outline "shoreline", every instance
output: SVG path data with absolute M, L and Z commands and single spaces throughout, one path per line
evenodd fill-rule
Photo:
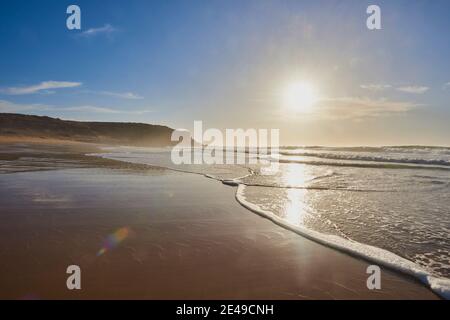
M 309 240 L 281 227 L 266 219 L 262 219 L 235 201 L 230 201 L 229 196 L 236 197 L 236 190 L 226 185 L 217 183 L 199 176 L 173 173 L 159 169 L 138 179 L 149 180 L 149 186 L 153 177 L 162 183 L 166 180 L 178 180 L 193 183 L 200 188 L 196 191 L 183 188 L 174 193 L 185 195 L 178 199 L 174 196 L 164 204 L 158 205 L 155 212 L 171 211 L 175 217 L 180 216 L 180 210 L 190 212 L 197 224 L 201 225 L 203 220 L 194 217 L 207 208 L 215 209 L 208 213 L 208 218 L 222 223 L 214 223 L 209 227 L 222 235 L 215 249 L 205 244 L 218 237 L 209 230 L 202 228 L 203 232 L 207 233 L 195 250 L 191 244 L 198 242 L 197 235 L 192 234 L 192 230 L 184 229 L 191 243 L 179 252 L 189 255 L 196 251 L 209 252 L 207 256 L 196 257 L 204 262 L 197 266 L 208 274 L 226 274 L 228 281 L 235 282 L 235 277 L 248 282 L 256 275 L 266 274 L 260 280 L 272 289 L 261 290 L 261 284 L 253 282 L 244 288 L 236 284 L 235 292 L 226 288 L 226 281 L 214 289 L 218 292 L 204 289 L 209 293 L 203 295 L 196 289 L 179 286 L 185 294 L 170 294 L 165 291 L 163 283 L 159 285 L 159 298 L 202 299 L 240 299 L 244 298 L 279 299 L 289 299 L 294 297 L 282 291 L 287 288 L 289 293 L 298 292 L 297 298 L 327 299 L 332 298 L 367 299 L 377 298 L 394 299 L 437 299 L 434 293 L 411 277 L 382 267 L 382 291 L 369 291 L 365 286 L 367 262 Z M 236 272 L 231 274 L 221 268 L 216 260 L 224 261 L 220 249 L 232 250 L 227 254 L 234 258 L 230 261 L 239 261 L 239 249 L 243 244 L 247 244 L 245 262 L 228 266 Z M 158 298 L 157 292 L 152 292 L 153 295 L 135 295 L 144 288 L 128 288 L 129 297 L 108 293 L 104 295 L 98 290 L 79 298 L 143 298 Z M 109 175 L 142 176 L 138 174 L 119 170 L 108 173 L 111 169 L 100 167 L 59 170 L 57 175 L 73 170 L 89 170 L 105 179 L 109 179 Z M 173 273 L 184 273 L 188 278 L 193 272 L 201 281 L 196 285 L 209 287 L 206 278 L 192 269 L 192 261 L 184 261 L 183 266 L 177 268 L 170 264 Z M 245 235 L 249 233 L 263 234 L 259 241 L 249 243 Z M 213 211 L 222 211 L 224 216 L 233 216 L 231 221 L 215 215 Z M 98 210 L 91 213 L 94 217 L 102 206 L 111 208 L 111 204 L 97 203 Z M 212 193 L 214 194 L 213 200 L 205 200 L 200 194 Z M 177 235 L 172 233 L 163 237 L 168 242 Z M 151 251 L 140 243 L 133 245 L 145 251 Z M 275 285 L 275 277 L 281 277 L 286 280 Z M 145 282 L 145 271 L 141 270 L 139 278 Z M 123 272 L 129 268 L 137 268 L 133 263 L 127 267 L 123 265 Z M 152 271 L 157 274 L 166 273 L 162 268 Z M 70 295 L 59 291 L 58 297 L 70 297 Z M 168 183 L 167 189 L 178 189 L 174 184 Z M 102 218 L 96 222 L 107 225 L 109 222 Z M 280 269 L 289 271 L 288 275 L 275 271 Z M 272 253 L 268 256 L 260 257 L 266 250 Z M 167 226 L 180 224 L 175 219 Z M 122 182 L 130 188 L 136 188 L 127 182 Z M 167 254 L 171 255 L 178 250 L 171 249 Z M 46 172 L 38 172 L 37 176 L 41 175 L 46 176 Z M 177 279 L 182 283 L 186 283 L 187 279 Z M 150 188 L 160 192 L 156 185 Z M 146 199 L 139 199 L 135 202 L 146 202 Z M 230 228 L 225 226 L 231 223 L 235 226 Z M 18 175 L 36 174 L 24 172 Z M 83 228 L 92 228 L 89 223 Z M 45 179 L 56 179 L 50 175 Z M 142 226 L 138 225 L 134 228 L 139 230 Z M 124 218 L 113 216 L 115 220 Z M 211 252 L 219 252 L 217 257 Z M 98 170 L 107 172 L 98 174 Z M 250 268 L 254 273 L 250 272 L 245 268 Z M 52 292 L 47 292 L 51 299 Z M 224 225 L 227 232 L 223 233 Z M 250 248 L 257 249 L 254 253 Z M 126 190 L 125 186 L 118 187 Z M 281 261 L 286 264 L 280 266 Z M 226 245 L 229 240 L 232 244 Z
M 244 190 L 248 185 L 239 180 L 252 174 L 251 169 L 249 174 L 242 177 L 238 177 L 233 179 L 224 179 L 211 175 L 193 171 L 179 169 L 171 167 L 161 167 L 176 172 L 198 175 L 215 180 L 229 186 L 236 187 L 235 200 L 245 208 L 250 211 L 264 218 L 269 220 L 280 227 L 295 233 L 302 237 L 306 238 L 326 247 L 334 249 L 353 257 L 381 265 L 393 271 L 408 276 L 421 283 L 435 294 L 444 299 L 450 299 L 450 279 L 434 275 L 423 267 L 397 254 L 385 249 L 346 239 L 336 236 L 325 234 L 309 229 L 291 224 L 273 213 L 273 212 L 264 210 L 245 199 Z M 118 160 L 127 163 L 135 164 L 135 162 L 124 160 Z M 116 158 L 106 156 L 105 159 L 114 159 Z M 92 154 L 95 156 L 104 156 Z M 150 163 L 149 166 L 155 166 Z
M 244 207 L 250 211 L 273 222 L 273 223 L 293 232 L 303 237 L 311 240 L 321 245 L 337 250 L 350 256 L 370 262 L 376 263 L 396 272 L 409 276 L 415 280 L 420 282 L 437 295 L 444 299 L 450 299 L 450 279 L 442 278 L 433 275 L 415 263 L 392 252 L 384 249 L 364 244 L 365 243 L 355 242 L 336 236 L 324 234 L 307 228 L 293 225 L 287 222 L 270 211 L 264 210 L 250 202 L 247 201 L 243 193 L 244 184 L 239 184 L 236 193 L 236 200 Z

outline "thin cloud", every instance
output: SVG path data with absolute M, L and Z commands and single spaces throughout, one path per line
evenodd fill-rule
M 45 105 L 39 104 L 18 104 L 8 101 L 4 100 L 0 100 L 0 112 L 9 113 L 22 112 L 38 110 L 43 111 L 48 111 L 49 107 Z
M 65 111 L 86 112 L 103 113 L 122 113 L 118 110 L 117 110 L 109 108 L 86 105 L 87 106 L 82 106 L 68 107 L 60 109 L 58 110 Z
M 131 92 L 120 92 L 104 91 L 84 90 L 80 91 L 83 93 L 90 94 L 103 95 L 124 99 L 133 100 L 137 100 L 144 99 L 144 97 L 143 97 L 138 94 Z
M 372 91 L 382 91 L 391 88 L 392 86 L 388 84 L 363 84 L 359 86 L 363 89 L 364 89 Z
M 101 107 L 95 106 L 88 105 L 84 106 L 80 106 L 70 107 L 58 109 L 60 111 L 67 111 L 86 112 L 99 113 L 120 114 L 133 114 L 137 115 L 149 113 L 154 112 L 151 110 L 119 110 L 105 107 Z
M 115 97 L 125 99 L 136 100 L 143 99 L 143 97 L 137 94 L 130 92 L 126 92 L 122 93 L 106 91 L 101 91 L 100 94 Z
M 82 32 L 80 35 L 84 37 L 94 37 L 98 35 L 109 35 L 117 31 L 117 29 L 113 27 L 113 26 L 109 24 L 105 24 L 103 27 L 91 28 L 87 30 Z
M 450 82 L 446 82 L 448 83 L 445 83 L 443 87 L 445 90 L 450 89 Z
M 65 88 L 70 88 L 77 87 L 83 84 L 79 82 L 57 81 L 45 81 L 35 85 L 20 87 L 11 87 L 0 90 L 2 93 L 10 95 L 22 95 L 33 94 L 43 92 L 52 93 L 48 90 L 51 90 Z
M 397 87 L 397 90 L 402 92 L 416 94 L 422 94 L 428 91 L 429 89 L 429 87 L 423 86 L 404 86 L 400 87 Z
M 323 99 L 319 101 L 316 109 L 317 115 L 335 119 L 361 119 L 365 118 L 382 117 L 407 112 L 421 105 L 415 103 L 398 101 L 393 101 L 385 99 L 372 99 L 364 97 L 342 97 L 338 98 L 331 98 Z
M 97 113 L 106 114 L 129 114 L 138 115 L 155 112 L 149 109 L 135 110 L 120 110 L 106 107 L 102 107 L 89 105 L 66 107 L 57 107 L 48 105 L 40 104 L 18 104 L 8 101 L 4 100 L 0 100 L 0 112 L 12 113 L 33 112 L 72 112 Z

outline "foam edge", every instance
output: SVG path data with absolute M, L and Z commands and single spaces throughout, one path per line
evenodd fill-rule
M 264 210 L 257 205 L 246 200 L 244 192 L 246 186 L 242 184 L 238 184 L 237 190 L 235 195 L 236 199 L 242 206 L 259 215 L 270 220 L 280 226 L 311 240 L 337 250 L 353 255 L 416 278 L 423 283 L 439 296 L 450 301 L 450 279 L 435 277 L 423 268 L 411 261 L 397 255 L 389 251 L 376 247 L 345 239 L 338 236 L 324 234 L 303 227 L 290 224 L 270 211 Z

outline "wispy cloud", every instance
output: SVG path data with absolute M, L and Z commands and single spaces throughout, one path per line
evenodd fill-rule
M 83 105 L 85 106 L 80 106 L 68 107 L 60 109 L 58 110 L 65 111 L 86 112 L 103 113 L 121 113 L 121 111 L 109 108 L 89 105 Z
M 398 91 L 415 94 L 422 94 L 428 91 L 429 89 L 429 87 L 425 86 L 401 86 L 403 87 L 398 87 L 396 88 Z
M 49 110 L 48 106 L 40 104 L 18 104 L 8 101 L 4 100 L 0 100 L 0 112 L 10 113 L 21 112 L 31 111 L 36 110 L 45 111 Z
M 392 86 L 388 84 L 363 84 L 359 86 L 363 89 L 366 89 L 372 91 L 382 91 L 391 88 Z
M 66 111 L 87 112 L 100 113 L 119 114 L 133 114 L 137 115 L 149 113 L 154 112 L 151 110 L 120 110 L 104 107 L 93 106 L 89 105 L 84 105 L 86 106 L 79 106 L 69 107 L 58 109 L 58 110 L 62 111 Z
M 67 88 L 77 87 L 83 84 L 79 82 L 57 81 L 45 81 L 38 84 L 29 86 L 17 87 L 12 87 L 1 89 L 0 88 L 0 92 L 5 94 L 12 95 L 20 95 L 33 94 L 54 89 Z
M 337 98 L 329 98 L 323 99 L 318 102 L 317 115 L 335 119 L 353 119 L 360 120 L 365 118 L 382 117 L 407 112 L 421 105 L 409 102 L 393 101 L 386 99 L 373 99 L 365 97 L 341 97 Z
M 114 97 L 124 99 L 133 100 L 137 100 L 144 99 L 144 97 L 138 94 L 131 92 L 121 92 L 105 91 L 85 90 L 80 91 L 83 93 L 89 94 L 102 95 Z
M 450 89 L 450 82 L 446 82 L 448 83 L 445 83 L 443 87 L 445 90 Z
M 126 99 L 134 100 L 143 99 L 143 97 L 137 94 L 130 92 L 122 92 L 124 93 L 105 91 L 100 91 L 99 94 L 115 97 L 119 98 Z
M 414 94 L 422 94 L 428 91 L 430 87 L 424 86 L 410 85 L 412 86 L 401 86 L 394 88 L 398 91 Z M 370 91 L 378 92 L 392 88 L 392 85 L 386 84 L 363 84 L 359 87 Z
M 109 24 L 105 24 L 104 26 L 95 28 L 91 28 L 87 30 L 82 32 L 80 35 L 84 37 L 93 37 L 99 35 L 110 35 L 113 33 L 117 31 L 117 29 L 113 27 L 113 26 Z
M 130 114 L 139 115 L 154 112 L 150 109 L 132 110 L 117 109 L 106 107 L 88 105 L 65 107 L 57 107 L 49 105 L 41 104 L 16 104 L 16 103 L 4 100 L 0 100 L 0 112 L 14 113 L 31 112 L 80 112 L 87 113 L 120 114 Z

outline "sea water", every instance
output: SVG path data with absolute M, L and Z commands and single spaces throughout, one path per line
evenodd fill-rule
M 137 163 L 144 163 L 204 175 L 238 187 L 236 198 L 243 205 L 254 212 L 264 215 L 280 225 L 324 244 L 368 258 L 418 277 L 442 295 L 448 295 L 450 276 L 450 148 L 401 146 L 397 147 L 376 147 L 339 148 L 325 147 L 280 147 L 278 170 L 270 175 L 261 173 L 261 165 L 173 165 L 170 159 L 170 149 L 124 148 L 108 148 L 101 156 L 113 159 Z M 261 157 L 254 152 L 247 150 L 236 155 L 243 157 Z

